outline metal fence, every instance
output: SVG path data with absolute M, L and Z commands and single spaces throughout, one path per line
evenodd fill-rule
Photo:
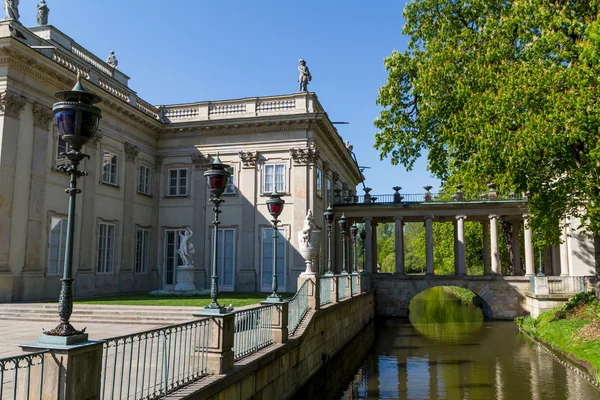
M 234 338 L 234 360 L 238 360 L 251 354 L 273 343 L 272 324 L 272 318 L 274 306 L 263 306 L 247 310 L 236 312 L 234 325 L 235 329 Z
M 333 276 L 321 276 L 320 281 L 320 306 L 326 305 L 331 303 L 331 296 L 333 280 Z
M 296 330 L 304 317 L 309 310 L 308 298 L 309 280 L 306 280 L 299 289 L 296 293 L 290 300 L 288 306 L 288 332 L 291 336 Z
M 548 276 L 548 287 L 549 293 L 554 294 L 574 294 L 579 293 L 585 291 L 585 277 L 556 277 Z
M 405 204 L 414 203 L 437 202 L 471 202 L 494 201 L 521 201 L 525 200 L 522 195 L 511 192 L 504 192 L 496 191 L 496 200 L 490 200 L 490 193 L 486 192 L 476 193 L 478 192 L 452 193 L 447 194 L 435 193 L 429 193 L 430 197 L 428 201 L 426 198 L 427 193 L 407 194 L 399 193 L 399 197 L 392 194 L 370 194 L 366 203 L 365 200 L 365 195 L 356 196 L 357 204 Z M 343 204 L 355 204 L 351 201 L 344 201 Z
M 25 354 L 19 356 L 4 358 L 0 359 L 0 400 L 17 400 L 42 399 L 44 355 L 48 350 Z
M 209 320 L 198 320 L 196 321 L 109 339 L 103 345 L 101 396 L 103 400 L 119 400 L 128 399 L 136 400 L 157 399 L 207 375 L 207 354 L 210 324 Z
M 338 288 L 337 297 L 338 301 L 346 298 L 346 294 L 347 284 L 348 278 L 347 280 L 348 275 L 344 274 L 345 275 L 340 275 L 337 277 L 338 281 Z

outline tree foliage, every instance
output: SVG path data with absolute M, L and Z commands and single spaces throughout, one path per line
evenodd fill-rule
M 415 161 L 426 150 L 428 154 L 428 168 L 448 185 L 459 182 L 467 187 L 494 181 L 504 189 L 527 193 L 533 214 L 532 225 L 547 243 L 559 242 L 558 222 L 563 214 L 579 216 L 596 233 L 600 225 L 600 110 L 599 95 L 600 73 L 600 25 L 598 18 L 600 0 L 576 1 L 554 0 L 505 1 L 479 0 L 413 0 L 405 9 L 406 24 L 403 31 L 410 39 L 407 51 L 394 53 L 384 61 L 389 74 L 387 83 L 379 90 L 378 104 L 384 108 L 375 123 L 379 131 L 376 136 L 376 146 L 382 158 L 386 157 L 411 169 Z

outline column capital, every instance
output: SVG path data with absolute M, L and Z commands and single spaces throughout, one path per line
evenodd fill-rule
M 491 214 L 487 217 L 491 220 L 496 220 L 500 218 L 501 217 L 497 214 Z
M 243 165 L 243 168 L 255 168 L 258 160 L 259 158 L 259 153 L 256 151 L 241 151 L 238 153 Z
M 139 153 L 139 148 L 138 146 L 128 142 L 124 142 L 124 148 L 126 156 L 127 161 L 135 162 L 136 159 Z
M 372 222 L 373 218 L 371 217 L 363 217 L 363 221 L 367 222 L 366 221 Z
M 426 220 L 433 220 L 434 216 L 432 215 L 425 215 L 424 218 Z
M 49 130 L 49 125 L 52 120 L 54 116 L 53 112 L 49 108 L 42 105 L 38 103 L 34 103 L 33 108 L 34 126 L 47 131 Z
M 26 99 L 25 97 L 11 92 L 7 90 L 0 94 L 0 111 L 5 115 L 16 119 L 20 119 L 20 113 L 26 105 Z
M 394 217 L 393 218 L 393 219 L 395 222 L 398 221 L 402 222 L 403 221 L 403 217 L 401 216 L 396 216 Z
M 456 220 L 460 220 L 460 219 L 464 220 L 467 219 L 467 216 L 465 215 L 460 214 L 462 215 L 457 215 L 455 216 Z

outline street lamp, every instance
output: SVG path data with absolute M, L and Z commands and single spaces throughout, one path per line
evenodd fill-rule
M 330 204 L 324 213 L 324 219 L 327 225 L 328 237 L 328 255 L 327 270 L 326 274 L 330 275 L 333 274 L 332 267 L 332 263 L 331 252 L 332 254 L 331 245 L 331 230 L 334 219 L 335 214 L 332 208 Z
M 268 210 L 273 218 L 272 222 L 273 226 L 273 256 L 272 287 L 273 293 L 267 297 L 267 301 L 276 302 L 281 302 L 281 296 L 277 292 L 278 287 L 277 276 L 277 252 L 278 230 L 277 225 L 279 221 L 278 218 L 283 210 L 285 201 L 281 198 L 281 194 L 277 192 L 275 187 L 270 197 L 266 202 Z
M 367 236 L 366 230 L 363 228 L 360 232 L 360 237 L 362 241 L 363 256 L 362 271 L 360 272 L 364 272 L 365 270 L 366 253 L 365 248 L 366 234 Z
M 347 220 L 344 214 L 342 214 L 342 216 L 338 222 L 340 229 L 342 237 L 342 253 L 343 251 L 342 260 L 342 274 L 347 274 L 347 268 L 346 245 L 346 236 Z
M 353 250 L 353 270 L 352 272 L 356 274 L 358 272 L 357 269 L 357 243 L 358 227 L 356 223 L 356 221 L 350 228 L 351 238 L 352 236 Z
M 77 169 L 81 161 L 91 156 L 81 153 L 81 148 L 96 134 L 102 114 L 101 109 L 93 104 L 101 102 L 100 97 L 85 91 L 80 81 L 81 77 L 78 75 L 77 82 L 71 91 L 60 91 L 55 94 L 56 97 L 63 100 L 54 104 L 52 110 L 55 116 L 55 120 L 60 136 L 69 146 L 68 150 L 64 155 L 71 163 L 58 168 L 70 176 L 70 187 L 65 191 L 69 194 L 68 217 L 68 224 L 65 251 L 64 269 L 58 308 L 60 323 L 55 329 L 43 332 L 47 335 L 67 337 L 84 334 L 85 328 L 79 332 L 69 322 L 73 307 L 72 282 L 72 262 L 75 221 L 75 215 L 76 195 L 82 191 L 77 188 L 77 178 L 88 174 Z M 80 340 L 88 340 L 83 336 Z
M 211 300 L 210 304 L 204 307 L 203 312 L 211 314 L 222 314 L 226 312 L 226 308 L 219 305 L 217 301 L 218 293 L 218 274 L 217 270 L 218 252 L 218 227 L 220 223 L 219 218 L 219 205 L 224 202 L 220 197 L 227 186 L 229 178 L 231 174 L 226 170 L 230 165 L 222 164 L 218 154 L 211 165 L 211 169 L 204 173 L 211 195 L 210 201 L 214 204 L 213 210 L 215 214 L 213 235 L 212 265 Z

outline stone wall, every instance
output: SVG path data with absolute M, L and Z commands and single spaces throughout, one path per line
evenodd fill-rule
M 216 399 L 239 400 L 254 398 L 265 400 L 274 399 L 284 399 L 291 396 L 332 357 L 356 336 L 375 317 L 374 296 L 371 292 L 356 296 L 328 306 L 308 315 L 310 319 L 307 324 L 303 323 L 300 333 L 291 338 L 284 344 L 273 345 L 252 356 L 237 362 L 232 370 L 222 375 L 217 375 L 203 380 L 186 388 L 184 393 L 190 393 L 179 398 L 198 400 L 205 399 Z
M 487 317 L 494 319 L 511 319 L 528 313 L 526 294 L 529 289 L 529 278 L 522 276 L 467 276 L 463 277 L 449 276 L 400 276 L 389 274 L 374 274 L 371 279 L 371 287 L 375 292 L 376 312 L 378 316 L 395 317 L 407 317 L 409 313 L 409 305 L 412 298 L 421 292 L 436 286 L 458 286 L 472 291 L 482 299 L 484 304 L 484 312 Z

